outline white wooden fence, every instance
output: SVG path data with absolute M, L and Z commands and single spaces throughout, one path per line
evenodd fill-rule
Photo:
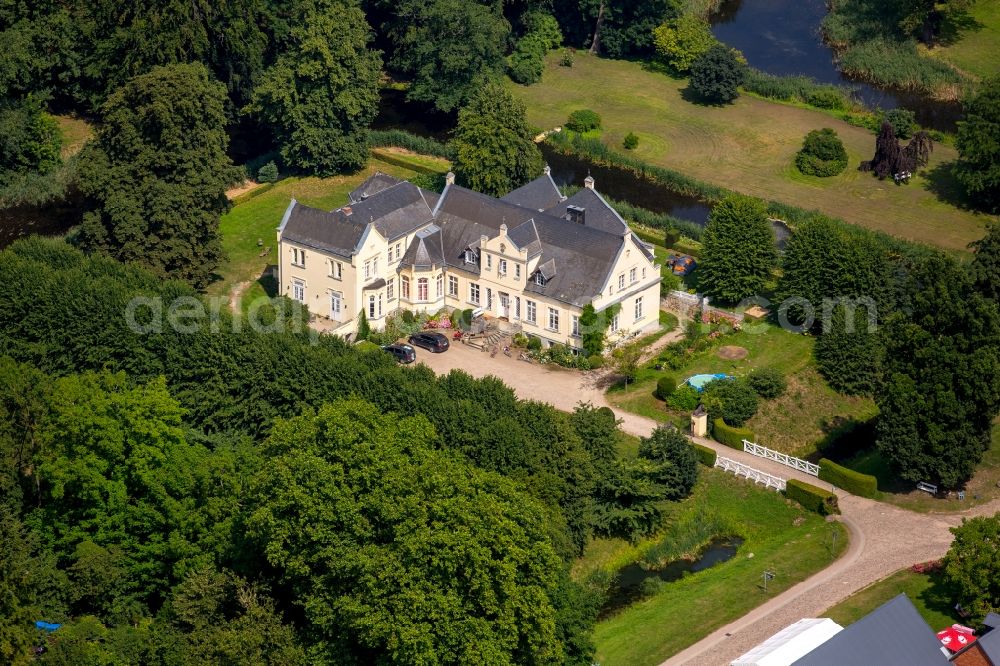
M 786 480 L 766 473 L 729 458 L 717 456 L 715 466 L 725 471 L 733 473 L 753 481 L 757 484 L 763 484 L 765 488 L 771 488 L 777 491 L 784 491 L 786 487 Z
M 819 467 L 818 465 L 799 458 L 775 451 L 744 439 L 743 441 L 744 451 L 753 455 L 767 459 L 772 460 L 814 476 L 818 476 L 819 472 Z

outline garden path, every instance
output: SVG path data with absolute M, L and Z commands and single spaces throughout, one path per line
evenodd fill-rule
M 942 557 L 953 540 L 949 528 L 960 524 L 963 517 L 993 514 L 1000 510 L 1000 499 L 960 513 L 938 514 L 915 513 L 884 503 L 855 496 L 830 486 L 837 493 L 842 513 L 840 519 L 849 530 L 851 541 L 848 551 L 830 566 L 762 604 L 746 615 L 714 632 L 665 662 L 661 666 L 726 664 L 788 625 L 802 618 L 820 616 L 827 609 L 859 590 L 905 567 Z M 521 361 L 504 355 L 491 356 L 469 346 L 455 343 L 447 353 L 435 354 L 419 351 L 419 360 L 439 374 L 458 368 L 478 377 L 494 375 L 512 387 L 520 398 L 545 402 L 563 410 L 572 411 L 579 402 L 589 402 L 596 406 L 609 406 L 603 396 L 609 377 L 600 371 L 581 372 Z M 828 484 L 789 467 L 726 447 L 711 440 L 695 438 L 698 443 L 712 448 L 721 454 L 785 479 L 796 478 L 824 487 Z M 658 425 L 655 421 L 615 409 L 624 431 L 637 436 L 648 436 Z

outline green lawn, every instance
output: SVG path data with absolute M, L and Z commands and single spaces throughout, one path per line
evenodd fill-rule
M 930 55 L 941 58 L 961 70 L 980 78 L 986 78 L 1000 73 L 1000 3 L 995 0 L 977 0 L 961 21 L 952 21 L 945 24 L 945 33 L 957 35 L 956 40 L 928 51 Z
M 276 229 L 292 197 L 306 205 L 330 209 L 346 204 L 348 193 L 377 170 L 405 179 L 435 168 L 444 173 L 448 167 L 447 161 L 388 149 L 379 149 L 393 164 L 373 156 L 364 170 L 355 174 L 328 178 L 306 177 L 291 177 L 282 180 L 269 189 L 250 193 L 239 198 L 237 203 L 222 219 L 220 225 L 224 249 L 228 258 L 218 271 L 221 279 L 212 284 L 207 291 L 211 295 L 228 295 L 233 288 L 242 283 L 250 283 L 243 297 L 243 304 L 250 303 L 254 297 L 266 295 L 265 285 L 260 279 L 266 267 L 276 261 Z M 272 249 L 264 258 L 259 255 L 267 246 Z M 263 248 L 258 245 L 258 239 L 262 241 Z
M 928 512 L 949 512 L 962 510 L 1000 498 L 1000 426 L 999 422 L 993 427 L 991 446 L 985 455 L 974 476 L 965 487 L 966 499 L 960 501 L 955 493 L 946 498 L 934 497 L 922 491 L 914 489 L 913 484 L 900 482 L 891 471 L 887 463 L 875 449 L 869 449 L 844 462 L 845 465 L 858 471 L 876 476 L 880 492 L 879 499 L 913 511 Z
M 630 130 L 641 138 L 636 157 L 730 189 L 826 213 L 863 226 L 956 251 L 966 251 L 969 242 L 982 236 L 987 216 L 971 213 L 941 200 L 931 191 L 932 181 L 919 174 L 907 187 L 881 181 L 856 169 L 859 162 L 872 156 L 875 136 L 867 130 L 854 127 L 822 113 L 745 96 L 725 107 L 695 105 L 683 99 L 682 92 L 687 84 L 633 62 L 602 59 L 579 53 L 573 67 L 559 67 L 557 55 L 550 56 L 541 82 L 531 86 L 512 85 L 515 94 L 527 104 L 529 122 L 544 129 L 562 125 L 572 110 L 590 108 L 601 114 L 604 128 L 603 137 L 608 145 L 618 146 Z M 823 127 L 834 127 L 844 142 L 851 160 L 848 169 L 840 175 L 825 179 L 801 176 L 792 164 L 806 132 Z M 952 147 L 935 145 L 930 168 L 954 161 L 957 154 Z M 944 190 L 952 186 L 945 170 L 936 171 L 933 187 Z
M 62 135 L 62 140 L 61 157 L 65 159 L 77 153 L 90 138 L 93 134 L 93 126 L 87 121 L 74 116 L 61 115 L 55 117 Z
M 920 614 L 935 632 L 962 620 L 953 610 L 955 601 L 940 573 L 923 574 L 914 572 L 910 569 L 904 569 L 855 593 L 840 603 L 824 612 L 821 616 L 830 618 L 842 626 L 851 624 L 901 593 L 905 593 L 914 604 Z
M 667 522 L 680 522 L 693 516 L 726 525 L 726 531 L 746 539 L 734 559 L 668 584 L 655 596 L 639 602 L 596 625 L 595 634 L 597 649 L 596 662 L 603 666 L 656 664 L 828 565 L 847 547 L 847 533 L 839 523 L 826 523 L 821 517 L 807 512 L 780 495 L 713 469 L 700 468 L 701 475 L 692 497 L 673 505 Z M 637 560 L 659 540 L 655 537 L 634 545 L 618 540 L 594 540 L 572 571 L 579 580 L 598 570 L 609 572 Z M 765 594 L 761 588 L 761 574 L 767 568 L 777 573 Z
M 614 406 L 663 422 L 686 422 L 688 415 L 667 410 L 665 404 L 653 395 L 658 378 L 668 374 L 679 382 L 694 374 L 707 373 L 725 373 L 737 376 L 746 375 L 752 368 L 773 367 L 782 371 L 788 379 L 788 389 L 784 395 L 772 401 L 762 401 L 758 413 L 747 424 L 761 445 L 802 457 L 812 454 L 826 436 L 846 419 L 866 419 L 874 413 L 873 402 L 868 399 L 841 395 L 829 387 L 814 369 L 812 357 L 813 338 L 792 333 L 766 323 L 747 325 L 744 330 L 722 338 L 719 344 L 743 347 L 748 353 L 745 359 L 736 361 L 719 358 L 718 347 L 693 355 L 681 369 L 674 371 L 656 371 L 651 363 L 641 370 L 636 381 L 626 389 L 618 384 L 608 390 L 607 399 Z

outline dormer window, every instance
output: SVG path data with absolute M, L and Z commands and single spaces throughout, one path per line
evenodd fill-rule
M 567 207 L 566 218 L 570 221 L 574 223 L 583 225 L 585 222 L 585 209 L 581 207 L 571 205 Z
M 475 250 L 471 249 L 465 249 L 465 263 L 469 264 L 473 264 L 477 263 L 477 259 Z
M 539 286 L 545 286 L 545 278 L 540 272 L 536 272 L 534 276 L 534 283 Z

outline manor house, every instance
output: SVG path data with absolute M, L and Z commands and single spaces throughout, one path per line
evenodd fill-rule
M 649 246 L 635 236 L 622 218 L 595 189 L 593 179 L 588 177 L 584 188 L 569 198 L 561 195 L 547 166 L 542 176 L 498 199 L 458 186 L 449 172 L 441 195 L 378 172 L 349 194 L 348 204 L 329 212 L 291 201 L 278 228 L 280 293 L 304 303 L 314 315 L 330 320 L 334 333 L 350 338 L 355 334 L 361 311 L 375 330 L 384 326 L 387 318 L 402 310 L 421 312 L 470 308 L 517 325 L 526 334 L 546 342 L 581 347 L 579 316 L 589 302 L 600 312 L 614 303 L 621 306 L 609 329 L 610 340 L 658 328 L 660 269 Z

